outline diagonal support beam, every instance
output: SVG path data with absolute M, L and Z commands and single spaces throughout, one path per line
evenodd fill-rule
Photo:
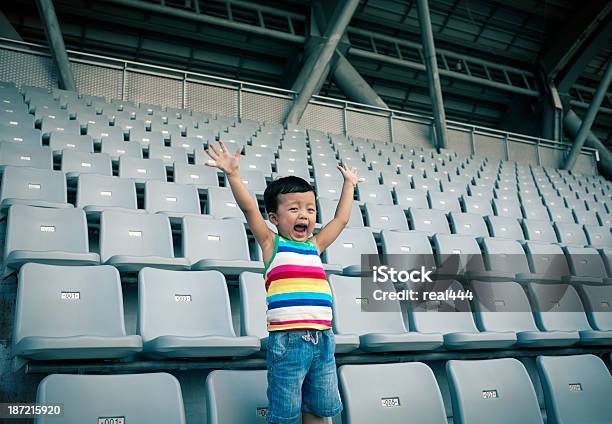
M 600 159 L 598 169 L 607 179 L 612 179 L 612 153 L 591 131 L 587 137 L 585 144 L 588 147 L 595 148 L 598 152 Z M 563 123 L 566 130 L 571 136 L 576 137 L 582 124 L 582 121 L 574 111 L 570 109 L 565 115 Z
M 312 61 L 312 70 L 305 81 L 302 88 L 286 118 L 286 125 L 297 125 L 303 114 L 319 83 L 320 79 L 329 65 L 337 46 L 349 23 L 356 9 L 359 4 L 359 0 L 348 0 L 345 2 L 340 2 L 336 8 L 324 36 L 325 42 L 318 50 Z
M 609 59 L 606 69 L 583 121 L 577 134 L 570 153 L 562 169 L 571 170 L 579 156 L 582 148 L 590 132 L 591 127 L 594 121 L 601 103 L 612 80 L 612 59 Z
M 72 91 L 76 91 L 76 87 L 72 71 L 67 54 L 61 31 L 54 8 L 52 0 L 37 0 L 36 2 L 52 56 L 58 71 L 60 88 Z
M 427 73 L 430 96 L 432 104 L 434 123 L 436 131 L 437 147 L 441 148 L 445 148 L 447 144 L 446 140 L 447 136 L 446 127 L 446 121 L 440 80 L 437 62 L 430 16 L 428 4 L 428 0 L 417 0 L 417 6 L 422 38 L 424 59 Z
M 336 62 L 335 67 L 332 71 L 332 78 L 337 87 L 352 101 L 359 103 L 376 106 L 377 107 L 388 109 L 387 105 L 382 99 L 359 73 L 340 52 L 336 52 Z

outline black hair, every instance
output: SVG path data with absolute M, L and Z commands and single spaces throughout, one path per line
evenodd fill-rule
M 267 213 L 276 213 L 278 206 L 278 195 L 290 193 L 300 193 L 313 192 L 316 199 L 316 192 L 310 183 L 300 177 L 294 176 L 286 176 L 273 181 L 272 183 L 267 186 L 264 192 L 264 202 Z

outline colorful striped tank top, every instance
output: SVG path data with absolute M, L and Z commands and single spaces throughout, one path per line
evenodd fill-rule
M 310 240 L 303 242 L 295 242 L 276 235 L 273 255 L 265 271 L 265 285 L 267 296 L 267 325 L 268 331 L 275 331 L 301 329 L 325 330 L 331 328 L 332 316 L 332 296 L 330 287 L 320 258 L 315 243 Z

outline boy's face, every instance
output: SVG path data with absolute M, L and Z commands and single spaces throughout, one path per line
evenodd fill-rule
M 294 241 L 306 241 L 314 229 L 316 220 L 316 204 L 314 192 L 306 192 L 302 193 L 293 193 L 279 194 L 277 198 L 278 202 L 278 207 L 276 213 L 269 213 L 270 222 L 277 226 L 279 232 L 282 236 Z

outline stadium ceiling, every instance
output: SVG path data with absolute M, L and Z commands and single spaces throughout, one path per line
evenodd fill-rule
M 541 129 L 539 124 L 520 122 L 515 111 L 538 113 L 547 81 L 545 75 L 553 76 L 568 104 L 580 115 L 586 111 L 607 62 L 612 56 L 612 6 L 603 0 L 431 0 L 430 10 L 447 115 L 450 119 L 537 135 Z M 214 0 L 53 0 L 67 48 L 163 65 L 291 89 L 300 66 L 307 41 L 313 36 L 311 11 L 319 0 L 272 0 L 266 1 Z M 339 47 L 352 65 L 391 108 L 431 114 L 431 104 L 422 60 L 420 30 L 415 0 L 361 0 Z M 46 43 L 34 0 L 3 3 L 0 8 L 24 40 Z M 607 92 L 592 131 L 603 141 L 612 144 L 612 93 Z M 329 77 L 320 89 L 323 96 L 345 98 Z

